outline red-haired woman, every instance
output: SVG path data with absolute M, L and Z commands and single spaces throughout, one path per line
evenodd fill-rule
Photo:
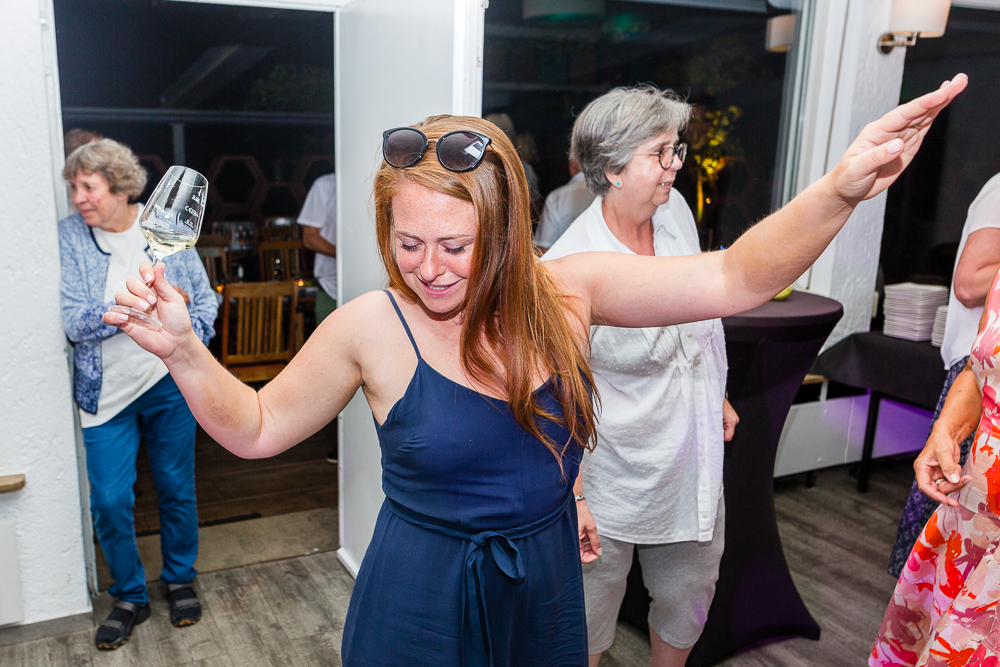
M 257 393 L 228 374 L 193 336 L 182 299 L 148 263 L 116 298 L 123 305 L 150 304 L 165 327 L 158 333 L 136 328 L 113 313 L 104 317 L 165 361 L 203 428 L 222 445 L 244 458 L 273 456 L 303 440 L 339 413 L 361 387 L 373 412 L 382 448 L 384 503 L 356 582 L 344 630 L 344 665 L 588 665 L 580 557 L 572 489 L 583 449 L 593 441 L 595 427 L 586 350 L 590 323 L 629 327 L 660 326 L 723 316 L 758 306 L 789 284 L 817 258 L 859 202 L 883 191 L 913 157 L 934 117 L 967 83 L 961 75 L 937 91 L 901 107 L 867 127 L 834 170 L 723 252 L 681 258 L 658 258 L 609 253 L 579 254 L 542 265 L 532 251 L 528 190 L 517 152 L 499 129 L 481 119 L 443 116 L 384 133 L 383 163 L 375 179 L 377 234 L 390 289 L 359 296 L 328 317 L 282 374 Z

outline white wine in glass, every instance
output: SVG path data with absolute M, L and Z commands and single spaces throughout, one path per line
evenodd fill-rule
M 208 181 L 201 173 L 182 166 L 172 166 L 157 185 L 145 206 L 140 217 L 140 231 L 147 240 L 154 256 L 154 267 L 167 256 L 194 246 L 199 236 L 207 197 Z M 163 327 L 157 319 L 137 309 L 119 305 L 109 306 L 109 311 L 127 315 L 130 323 L 143 328 L 158 330 Z

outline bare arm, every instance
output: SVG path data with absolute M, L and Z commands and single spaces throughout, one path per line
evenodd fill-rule
M 955 270 L 954 287 L 956 296 L 962 304 L 968 308 L 980 307 L 984 305 L 995 275 L 1000 268 L 1000 229 L 994 228 L 976 230 L 968 238 Z
M 960 455 L 960 444 L 977 428 L 981 415 L 982 398 L 972 369 L 967 365 L 957 377 L 949 390 L 946 401 L 924 448 L 914 463 L 918 488 L 926 495 L 939 502 L 958 507 L 958 502 L 947 495 L 965 486 L 969 478 L 961 478 Z M 935 481 L 944 479 L 939 485 Z
M 120 327 L 145 349 L 162 358 L 199 423 L 220 444 L 242 458 L 264 458 L 284 451 L 317 431 L 345 407 L 362 383 L 361 365 L 358 361 L 359 322 L 365 322 L 365 313 L 354 312 L 366 304 L 347 304 L 327 318 L 283 371 L 259 392 L 243 384 L 218 363 L 193 332 L 183 298 L 165 281 L 162 264 L 155 269 L 155 278 L 149 287 L 137 277 L 128 278 L 128 289 L 116 293 L 117 303 L 134 307 L 150 295 L 154 295 L 155 313 L 164 325 L 162 331 L 152 332 L 122 322 L 116 313 L 104 314 L 105 323 Z M 143 276 L 152 273 L 151 264 L 145 263 L 139 268 Z
M 793 282 L 814 262 L 845 223 L 857 204 L 884 191 L 911 161 L 936 115 L 966 86 L 967 78 L 960 74 L 938 90 L 899 107 L 867 126 L 831 172 L 807 188 L 787 205 L 750 229 L 727 250 L 695 256 L 668 258 L 643 257 L 614 253 L 583 253 L 548 262 L 547 268 L 573 293 L 590 306 L 593 323 L 627 327 L 661 326 L 727 316 L 759 306 Z
M 305 247 L 316 252 L 327 255 L 332 257 L 336 257 L 336 247 L 321 236 L 319 228 L 306 225 L 301 225 L 303 233 L 303 243 Z
M 580 545 L 581 562 L 585 564 L 595 561 L 602 553 L 600 539 L 595 521 L 584 498 L 576 501 L 578 519 L 578 534 Z M 580 472 L 575 480 L 573 492 L 575 496 L 583 495 L 582 472 Z

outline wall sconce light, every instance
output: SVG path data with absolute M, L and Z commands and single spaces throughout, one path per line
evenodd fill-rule
M 881 53 L 890 54 L 894 47 L 909 47 L 915 45 L 918 37 L 941 37 L 944 33 L 951 4 L 950 0 L 895 0 L 888 32 L 879 37 L 878 48 Z
M 795 14 L 787 14 L 770 17 L 767 21 L 766 26 L 766 50 L 770 52 L 783 53 L 789 51 L 794 41 L 797 22 Z

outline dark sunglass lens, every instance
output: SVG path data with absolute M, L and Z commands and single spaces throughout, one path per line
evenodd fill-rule
M 420 159 L 426 147 L 426 138 L 419 132 L 412 129 L 400 129 L 389 134 L 385 140 L 383 150 L 385 160 L 392 166 L 400 168 L 412 166 Z
M 477 165 L 482 158 L 486 150 L 487 144 L 486 140 L 473 133 L 459 131 L 447 134 L 437 141 L 437 152 L 440 163 L 447 169 L 458 172 L 466 171 Z

